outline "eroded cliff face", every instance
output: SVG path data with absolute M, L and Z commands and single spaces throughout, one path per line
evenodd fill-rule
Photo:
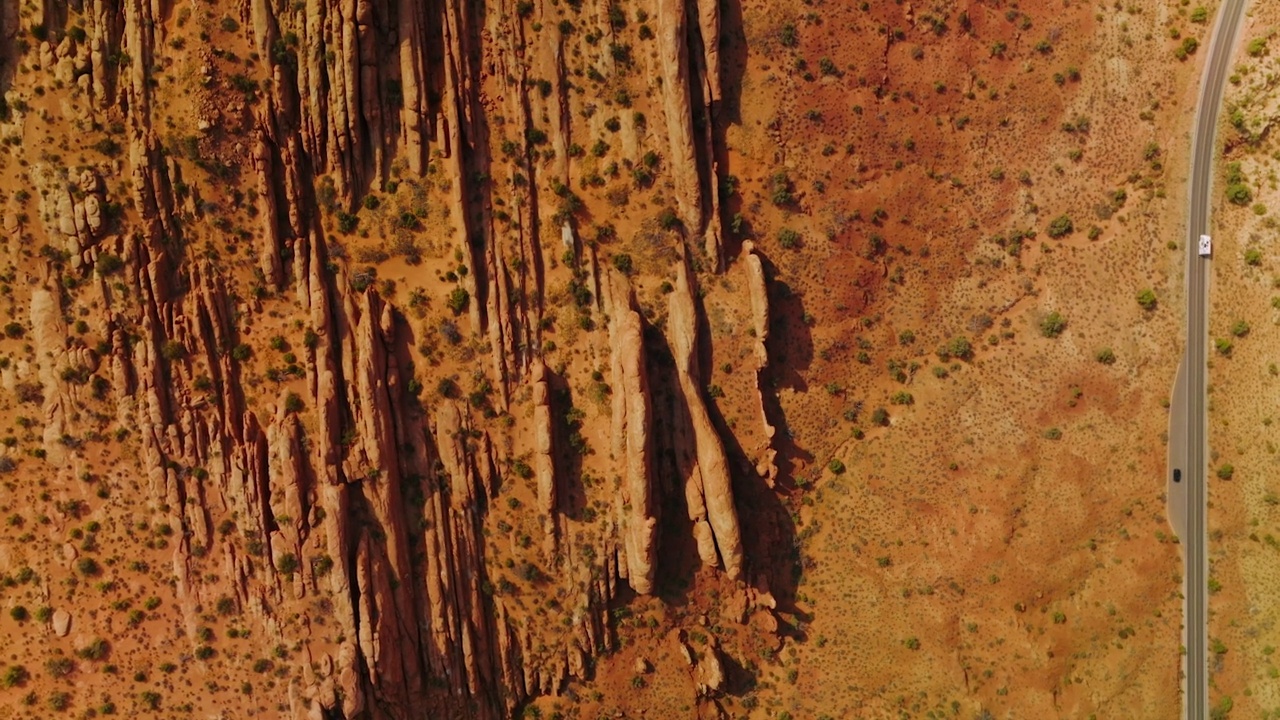
M 764 482 L 746 457 L 731 458 L 707 407 L 693 263 L 707 273 L 724 269 L 712 127 L 720 92 L 717 3 L 661 0 L 650 7 L 348 0 L 206 6 L 95 2 L 33 7 L 5 3 L 0 21 L 6 111 L 0 134 L 11 139 L 3 212 L 13 337 L 30 342 L 3 370 L 11 414 L 29 413 L 21 471 L 47 468 L 62 531 L 91 516 L 100 544 L 122 543 L 104 566 L 73 565 L 74 548 L 41 575 L 99 583 L 105 602 L 128 608 L 133 593 L 164 598 L 128 626 L 152 625 L 164 640 L 149 649 L 121 636 L 109 640 L 118 656 L 173 656 L 228 708 L 245 659 L 261 655 L 281 713 L 299 717 L 512 717 L 533 697 L 562 694 L 619 645 L 618 610 L 644 595 L 681 596 L 695 580 L 712 584 L 746 639 L 777 629 L 747 624 L 776 564 L 745 554 L 735 486 Z M 619 231 L 578 195 L 619 174 L 619 161 L 634 172 L 616 191 L 670 199 L 674 213 L 642 225 L 647 249 L 604 251 Z M 727 682 L 716 637 L 690 658 L 689 700 L 711 703 Z M 106 637 L 121 628 L 46 584 L 41 597 L 86 633 Z M 614 90 L 613 116 L 578 85 L 584 70 Z M 767 307 L 767 286 L 757 264 L 742 302 Z M 652 72 L 663 80 L 657 97 L 640 96 L 628 76 Z M 130 564 L 134 531 L 165 527 Z M 60 155 L 19 153 L 44 136 L 59 144 Z M 4 557 L 34 565 L 31 549 L 5 542 Z M 657 38 L 656 54 L 632 44 L 636 34 Z M 691 569 L 688 540 L 708 570 Z M 31 91 L 41 81 L 57 81 L 55 92 Z M 43 663 L 38 645 L 24 664 Z

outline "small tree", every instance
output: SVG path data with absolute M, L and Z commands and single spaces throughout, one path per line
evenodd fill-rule
M 1234 467 L 1230 464 L 1223 464 L 1217 469 L 1216 474 L 1219 479 L 1224 480 L 1231 480 L 1234 474 Z
M 450 293 L 445 304 L 455 316 L 461 314 L 462 311 L 466 309 L 469 303 L 469 293 L 465 288 L 459 287 L 455 287 Z
M 296 572 L 299 566 L 298 560 L 296 556 L 290 553 L 286 553 L 279 558 L 277 562 L 277 569 L 282 573 L 286 575 L 291 575 Z
M 1040 329 L 1043 336 L 1047 338 L 1055 338 L 1061 334 L 1067 325 L 1066 319 L 1057 311 L 1052 311 L 1042 321 L 1040 325 Z
M 620 253 L 612 256 L 612 263 L 615 269 L 626 275 L 630 275 L 633 270 L 633 261 L 630 255 L 625 253 Z
M 1137 294 L 1137 303 L 1145 310 L 1150 310 L 1154 309 L 1157 303 L 1157 298 L 1152 289 L 1148 288 L 1141 291 Z
M 791 205 L 794 201 L 794 197 L 792 193 L 792 183 L 788 175 L 784 172 L 777 172 L 770 179 L 769 186 L 770 198 L 773 204 L 780 207 Z
M 939 357 L 944 360 L 948 359 L 952 357 L 964 360 L 968 360 L 972 357 L 973 351 L 971 342 L 966 338 L 962 336 L 956 336 L 947 342 L 939 352 Z
M 1095 359 L 1102 364 L 1111 365 L 1116 361 L 1116 357 L 1112 349 L 1108 347 L 1096 351 Z
M 1061 215 L 1050 222 L 1045 232 L 1052 238 L 1061 238 L 1073 232 L 1074 228 L 1073 223 L 1070 217 L 1066 215 Z
M 1231 330 L 1232 335 L 1236 337 L 1243 337 L 1250 332 L 1250 325 L 1241 318 L 1233 323 Z

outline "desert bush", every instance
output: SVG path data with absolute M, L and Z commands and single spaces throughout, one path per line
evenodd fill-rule
M 1042 335 L 1047 338 L 1056 338 L 1062 333 L 1067 324 L 1066 320 L 1058 311 L 1052 311 L 1040 322 L 1040 330 Z
M 792 48 L 798 46 L 798 34 L 796 26 L 791 23 L 785 23 L 780 30 L 778 38 L 780 44 L 785 47 Z
M 76 651 L 77 656 L 83 659 L 93 661 L 99 661 L 105 659 L 110 650 L 110 644 L 104 639 L 99 637 L 93 639 L 90 643 Z
M 75 663 L 70 658 L 64 657 L 55 657 L 46 661 L 45 668 L 49 675 L 55 678 L 63 678 L 69 676 L 75 669 Z
M 795 201 L 792 190 L 793 185 L 788 175 L 784 172 L 780 171 L 772 175 L 769 182 L 768 188 L 771 201 L 775 206 L 782 207 L 790 205 Z
M 1116 361 L 1116 357 L 1112 349 L 1108 347 L 1097 350 L 1095 354 L 1095 359 L 1100 363 L 1108 365 L 1112 364 Z
M 1052 238 L 1061 238 L 1073 232 L 1074 228 L 1073 223 L 1070 217 L 1066 215 L 1061 215 L 1050 222 L 1045 232 Z
M 0 676 L 0 685 L 6 688 L 11 688 L 22 685 L 30 678 L 30 674 L 23 665 L 9 665 Z
M 277 560 L 277 569 L 282 573 L 286 575 L 291 575 L 296 572 L 299 566 L 297 557 L 291 553 L 286 553 Z
M 446 301 L 446 305 L 451 312 L 456 316 L 461 314 L 467 307 L 469 303 L 469 293 L 465 288 L 459 287 L 455 287 L 450 293 Z
M 1139 292 L 1136 298 L 1139 305 L 1145 310 L 1153 310 L 1157 303 L 1157 298 L 1152 289 L 1148 288 Z
M 973 351 L 971 342 L 966 338 L 962 336 L 956 336 L 939 347 L 937 354 L 940 359 L 944 361 L 954 358 L 966 360 L 972 358 Z

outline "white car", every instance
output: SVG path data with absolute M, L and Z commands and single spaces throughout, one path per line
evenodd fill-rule
M 1206 234 L 1202 234 L 1199 238 L 1198 251 L 1200 256 L 1205 257 L 1209 257 L 1211 254 L 1211 237 Z

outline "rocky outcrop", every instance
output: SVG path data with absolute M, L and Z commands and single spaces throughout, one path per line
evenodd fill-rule
M 5 388 L 34 379 L 41 389 L 40 439 L 59 482 L 91 464 L 76 439 L 115 423 L 139 478 L 137 513 L 174 530 L 165 558 L 187 643 L 212 606 L 232 607 L 264 651 L 277 644 L 290 648 L 297 675 L 281 695 L 295 717 L 402 718 L 421 712 L 486 720 L 513 717 L 528 698 L 592 676 L 595 655 L 618 646 L 611 614 L 622 581 L 642 595 L 658 591 L 660 507 L 684 493 L 703 560 L 739 579 L 744 562 L 727 456 L 704 399 L 698 359 L 699 306 L 686 271 L 671 299 L 669 327 L 677 367 L 650 363 L 646 345 L 660 346 L 658 313 L 638 301 L 625 273 L 599 271 L 596 247 L 563 187 L 584 188 L 575 125 L 590 114 L 571 90 L 579 33 L 556 30 L 559 47 L 534 62 L 517 13 L 482 12 L 474 2 L 394 7 L 378 0 L 311 0 L 290 6 L 250 0 L 214 29 L 258 56 L 248 64 L 194 45 L 189 26 L 182 33 L 195 74 L 193 127 L 160 128 L 151 108 L 172 107 L 152 76 L 182 49 L 165 6 L 76 0 L 84 35 L 59 30 L 60 9 L 45 4 L 51 40 L 32 47 L 30 64 L 86 94 L 77 119 L 123 147 L 106 144 L 72 175 L 43 159 L 28 166 L 32 201 L 7 197 L 2 227 L 28 243 L 49 244 L 27 281 L 4 281 L 26 296 L 32 356 L 3 369 Z M 715 267 L 720 263 L 718 212 L 692 116 L 720 98 L 716 3 L 662 2 L 651 23 L 661 29 L 664 114 L 677 201 L 689 235 L 704 235 Z M 393 286 L 366 282 L 349 259 L 409 225 L 468 293 L 467 309 L 450 316 L 434 294 L 414 321 L 404 316 Z M 689 418 L 673 481 L 665 454 L 670 427 L 654 408 L 650 374 L 679 391 L 673 407 Z M 530 67 L 554 73 L 556 96 L 530 103 Z M 571 319 L 543 296 L 567 281 L 575 284 Z M 556 598 L 556 622 L 531 621 L 530 597 Z M 588 414 L 582 435 L 563 433 L 563 401 Z M 555 161 L 533 139 L 539 124 L 552 124 Z M 524 458 L 532 465 L 532 489 L 508 476 Z M 720 687 L 715 662 L 703 660 L 705 688 Z M 358 232 L 339 230 L 348 212 L 361 214 Z M 599 403 L 579 403 L 588 373 Z M 429 347 L 456 320 L 446 352 Z M 68 328 L 91 307 L 92 331 Z M 88 388 L 65 379 L 87 373 L 101 380 Z M 410 269 L 399 286 L 405 295 L 422 272 Z M 553 351 L 572 329 L 580 346 Z M 526 552 L 540 525 L 545 544 Z
M 756 451 L 756 471 L 765 480 L 769 487 L 775 487 L 778 470 L 775 459 L 777 454 L 771 443 L 777 429 L 770 423 L 765 409 L 763 396 L 765 381 L 764 375 L 768 365 L 768 350 L 767 345 L 770 323 L 768 291 L 762 260 L 751 241 L 745 241 L 743 245 L 743 257 L 750 300 L 753 333 L 755 340 L 753 351 L 756 361 L 756 392 L 764 434 L 764 441 Z
M 698 698 L 707 698 L 715 696 L 723 690 L 726 680 L 724 666 L 720 654 L 718 641 L 714 635 L 709 636 L 706 647 L 696 651 L 690 646 L 688 637 L 684 629 L 673 631 L 671 636 L 687 666 Z
M 721 560 L 728 576 L 737 580 L 742 574 L 742 545 L 728 462 L 723 444 L 713 424 L 701 393 L 703 383 L 697 361 L 697 309 L 686 264 L 678 264 L 677 283 L 669 298 L 669 333 L 678 379 L 678 398 L 683 404 L 691 432 L 676 431 L 676 447 L 681 471 L 684 476 L 685 497 L 700 557 L 706 565 L 717 566 Z
M 754 243 L 746 240 L 743 244 L 743 257 L 747 278 L 747 287 L 749 291 L 753 334 L 755 339 L 753 350 L 759 370 L 768 366 L 768 356 L 766 343 L 768 339 L 770 322 L 768 293 L 762 260 L 756 253 Z
M 538 510 L 541 515 L 546 548 L 548 556 L 555 551 L 557 536 L 555 515 L 557 502 L 551 411 L 546 366 L 539 358 L 533 362 L 530 378 L 532 385 L 534 449 L 534 464 L 533 469 L 537 484 Z
M 64 609 L 58 609 L 53 612 L 52 619 L 52 627 L 55 634 L 59 637 L 65 637 L 69 634 L 72 618 L 70 614 Z
M 662 75 L 662 98 L 669 152 L 666 164 L 670 168 L 675 186 L 675 198 L 680 218 L 690 234 L 701 234 L 705 222 L 698 160 L 696 155 L 689 87 L 690 76 L 685 0 L 657 0 L 657 32 Z
M 635 300 L 625 276 L 610 272 L 610 360 L 613 391 L 612 420 L 613 454 L 622 467 L 622 484 L 616 507 L 624 551 L 619 560 L 618 574 L 626 579 L 638 594 L 652 593 L 656 569 L 657 505 L 653 492 L 650 462 L 650 402 L 643 338 L 643 321 L 635 306 Z

